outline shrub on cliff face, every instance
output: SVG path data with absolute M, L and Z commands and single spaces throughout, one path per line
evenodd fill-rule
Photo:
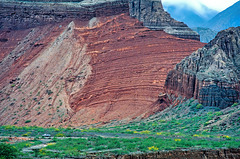
M 202 109 L 203 107 L 203 105 L 202 104 L 198 104 L 196 107 L 196 109 Z
M 239 105 L 238 103 L 235 103 L 231 106 L 234 107 L 235 107 Z
M 16 148 L 15 147 L 8 144 L 2 143 L 0 143 L 0 159 L 13 159 L 17 158 L 18 152 Z
M 30 120 L 26 120 L 25 123 L 30 123 L 32 121 Z

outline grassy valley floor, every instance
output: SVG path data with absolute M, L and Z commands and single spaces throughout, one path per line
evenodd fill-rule
M 240 105 L 236 103 L 225 109 L 221 110 L 215 107 L 204 107 L 196 102 L 195 100 L 189 100 L 173 108 L 168 108 L 161 112 L 141 121 L 136 121 L 128 124 L 115 126 L 110 124 L 104 127 L 83 129 L 77 128 L 44 128 L 35 126 L 31 127 L 26 126 L 22 127 L 7 125 L 0 127 L 1 144 L 10 144 L 15 148 L 18 155 L 25 158 L 30 157 L 57 157 L 61 158 L 74 157 L 82 157 L 91 155 L 100 156 L 109 156 L 133 154 L 145 154 L 155 152 L 167 151 L 183 149 L 185 150 L 214 149 L 221 149 L 240 148 Z M 49 134 L 53 137 L 45 138 L 41 137 L 44 134 Z

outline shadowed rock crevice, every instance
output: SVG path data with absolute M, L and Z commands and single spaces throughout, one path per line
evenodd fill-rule
M 212 85 L 206 86 L 202 88 L 201 89 L 199 93 L 199 102 L 206 106 L 217 106 L 221 109 L 223 109 L 227 107 L 232 105 L 234 103 L 238 101 L 239 96 L 239 92 L 237 91 L 233 88 L 225 86 L 219 86 L 216 84 L 217 85 Z

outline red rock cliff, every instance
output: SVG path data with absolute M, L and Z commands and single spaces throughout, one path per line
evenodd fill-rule
M 121 120 L 128 121 L 137 117 L 145 117 L 157 111 L 164 109 L 168 105 L 161 105 L 157 102 L 159 92 L 163 91 L 164 82 L 166 78 L 167 72 L 183 58 L 204 45 L 198 41 L 181 39 L 167 34 L 162 31 L 152 31 L 142 26 L 142 24 L 126 15 L 122 14 L 117 16 L 97 18 L 94 18 L 89 21 L 65 21 L 61 23 L 48 25 L 31 29 L 18 31 L 0 31 L 0 37 L 1 56 L 0 71 L 1 94 L 0 103 L 0 115 L 1 119 L 0 124 L 11 124 L 24 125 L 26 120 L 31 120 L 29 125 L 52 126 L 64 126 L 71 125 L 75 126 L 98 123 L 100 124 L 114 120 Z

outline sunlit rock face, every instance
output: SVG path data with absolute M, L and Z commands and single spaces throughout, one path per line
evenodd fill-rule
M 122 122 L 128 122 L 136 118 L 143 118 L 148 116 L 167 107 L 167 104 L 159 104 L 158 97 L 159 92 L 163 91 L 164 82 L 168 71 L 172 69 L 183 58 L 204 45 L 198 41 L 182 39 L 169 35 L 162 31 L 153 31 L 143 26 L 139 21 L 128 16 L 128 14 L 118 14 L 120 15 L 95 17 L 89 20 L 71 19 L 67 19 L 59 23 L 50 24 L 27 29 L 0 31 L 0 46 L 1 50 L 0 77 L 0 124 L 5 124 L 51 126 L 79 126 L 93 124 L 100 125 L 111 121 L 122 120 Z M 31 123 L 25 123 L 26 120 L 31 120 Z
M 169 72 L 166 81 L 165 86 L 169 93 L 181 94 L 189 98 L 193 97 L 200 100 L 198 101 L 206 106 L 216 106 L 222 108 L 228 107 L 239 100 L 240 84 L 240 31 L 240 27 L 235 28 L 230 28 L 226 30 L 219 32 L 215 39 L 205 46 L 184 59 L 180 63 L 176 65 L 175 69 Z
M 194 31 L 191 30 L 187 25 L 182 22 L 177 21 L 170 16 L 170 14 L 164 11 L 161 0 L 130 0 L 129 3 L 129 12 L 132 17 L 139 19 L 139 21 L 143 22 L 143 25 L 153 30 L 163 30 L 167 33 L 173 35 L 177 37 L 188 39 L 200 40 L 200 36 Z

